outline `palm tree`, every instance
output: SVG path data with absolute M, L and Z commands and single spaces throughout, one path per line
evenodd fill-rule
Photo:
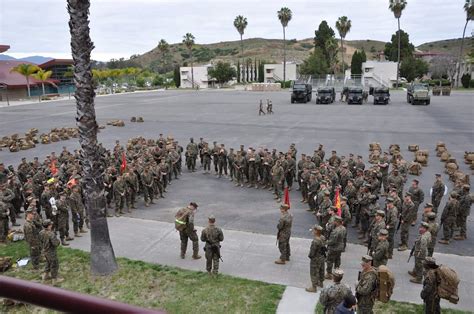
M 193 46 L 195 43 L 195 37 L 190 33 L 185 33 L 187 34 L 183 36 L 183 41 L 182 41 L 189 51 L 190 55 L 191 69 L 191 75 L 192 87 L 194 90 L 194 82 L 193 63 L 193 59 L 192 50 Z
M 76 120 L 79 131 L 79 140 L 82 150 L 82 160 L 83 177 L 82 186 L 84 190 L 86 208 L 90 217 L 91 237 L 91 274 L 104 275 L 112 273 L 118 269 L 113 248 L 110 239 L 105 209 L 105 198 L 103 180 L 103 172 L 100 152 L 97 140 L 98 125 L 96 119 L 94 100 L 95 94 L 93 86 L 90 55 L 94 45 L 91 41 L 88 16 L 90 4 L 90 0 L 68 0 L 69 26 L 71 37 L 71 50 L 74 63 L 74 77 L 76 88 L 75 96 L 77 113 Z
M 292 12 L 289 8 L 285 7 L 283 7 L 277 12 L 278 18 L 280 21 L 283 28 L 283 37 L 284 45 L 283 66 L 283 81 L 285 85 L 286 79 L 286 38 L 285 29 L 287 26 L 292 17 Z
M 158 49 L 160 52 L 163 65 L 165 65 L 167 62 L 169 49 L 169 45 L 166 40 L 162 39 L 161 39 L 158 45 Z
M 41 69 L 36 72 L 37 73 L 32 74 L 32 78 L 33 76 L 36 80 L 41 81 L 43 95 L 45 95 L 45 88 L 44 84 L 51 76 L 52 75 L 52 71 L 46 71 L 42 69 Z
M 464 42 L 466 29 L 469 22 L 470 21 L 474 19 L 474 5 L 473 0 L 465 0 L 464 9 L 466 13 L 466 20 L 465 25 L 463 31 L 462 41 L 461 44 L 459 57 L 458 61 L 458 65 L 456 83 L 456 87 L 459 87 L 459 84 L 460 80 L 459 80 L 461 69 L 461 64 L 463 57 Z
M 389 0 L 389 8 L 393 13 L 398 22 L 398 48 L 397 67 L 396 86 L 398 89 L 399 83 L 399 77 L 400 57 L 401 35 L 400 28 L 400 19 L 402 12 L 405 8 L 407 4 L 407 0 Z
M 243 58 L 243 37 L 242 39 L 246 26 L 247 28 L 248 23 L 246 18 L 241 15 L 238 15 L 234 20 L 234 22 L 233 23 L 235 28 L 236 28 L 240 35 L 241 47 L 241 58 Z M 238 69 L 238 71 L 241 71 L 241 69 Z
M 29 78 L 32 74 L 36 73 L 36 72 L 41 69 L 37 66 L 33 64 L 20 64 L 12 68 L 10 72 L 15 72 L 25 76 L 26 81 L 27 85 L 28 97 L 31 97 L 30 85 Z
M 351 20 L 349 20 L 346 16 L 342 16 L 341 18 L 340 16 L 336 23 L 336 29 L 337 29 L 341 39 L 341 51 L 342 69 L 343 77 L 345 74 L 344 51 L 344 40 L 348 32 L 350 32 L 351 26 Z

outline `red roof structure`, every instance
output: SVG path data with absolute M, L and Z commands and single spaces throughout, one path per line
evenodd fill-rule
M 8 50 L 9 50 L 10 46 L 8 45 L 0 45 L 0 53 L 2 53 Z
M 34 63 L 23 61 L 9 60 L 0 61 L 0 84 L 4 84 L 11 88 L 19 88 L 27 86 L 25 77 L 17 72 L 10 72 L 14 67 L 20 64 L 32 64 Z M 37 80 L 30 76 L 29 80 L 30 86 L 41 84 L 41 81 Z M 48 82 L 53 82 L 54 84 L 55 80 L 48 80 Z
M 38 66 L 41 67 L 39 68 L 45 69 L 55 65 L 73 65 L 74 63 L 72 59 L 52 59 Z

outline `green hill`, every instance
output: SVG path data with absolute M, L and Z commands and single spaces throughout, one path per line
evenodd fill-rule
M 193 55 L 195 64 L 205 64 L 213 61 L 222 60 L 236 62 L 240 59 L 247 58 L 263 60 L 270 62 L 282 62 L 283 58 L 283 40 L 277 39 L 250 38 L 252 39 L 243 39 L 244 51 L 243 57 L 241 53 L 240 41 L 230 41 L 208 44 L 196 44 L 193 48 Z M 359 40 L 345 41 L 345 58 L 346 62 L 350 61 L 353 53 L 358 49 L 364 49 L 369 59 L 375 59 L 376 53 L 384 49 L 385 42 L 367 39 L 365 40 Z M 307 58 L 313 49 L 313 38 L 298 40 L 295 39 L 287 41 L 287 60 L 300 62 Z M 423 51 L 432 51 L 449 53 L 455 55 L 458 55 L 461 39 L 452 39 L 426 43 L 416 48 Z M 168 64 L 182 64 L 189 60 L 189 52 L 182 43 L 170 44 L 168 56 Z M 132 60 L 142 67 L 148 67 L 162 58 L 161 53 L 156 46 L 150 51 L 141 55 L 134 56 Z M 466 45 L 465 54 L 469 51 L 469 42 L 473 39 L 466 39 Z
M 446 53 L 454 56 L 458 56 L 460 49 L 462 38 L 458 38 L 456 39 L 452 39 L 436 41 L 423 44 L 417 47 L 419 50 L 427 52 L 429 51 Z M 466 37 L 464 47 L 463 54 L 466 55 L 474 49 L 474 39 L 471 37 Z

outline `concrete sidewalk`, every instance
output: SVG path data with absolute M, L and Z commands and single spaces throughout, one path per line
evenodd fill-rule
M 311 241 L 310 239 L 292 238 L 290 243 L 292 252 L 291 261 L 286 265 L 277 265 L 273 263 L 279 256 L 274 236 L 231 230 L 224 230 L 224 241 L 222 245 L 222 257 L 224 261 L 220 265 L 220 271 L 229 275 L 299 288 L 304 288 L 310 285 L 309 270 L 309 260 L 307 256 Z M 205 271 L 205 259 L 196 261 L 191 259 L 191 244 L 188 245 L 188 252 L 185 260 L 179 257 L 180 245 L 179 234 L 171 223 L 123 217 L 109 219 L 109 229 L 116 256 L 183 268 L 193 270 Z M 461 280 L 459 291 L 460 303 L 455 305 L 442 300 L 442 308 L 453 308 L 461 310 L 472 310 L 474 306 L 474 300 L 470 294 L 474 289 L 474 257 L 466 257 L 454 255 L 434 253 L 439 263 L 448 265 L 456 270 Z M 423 303 L 419 296 L 422 286 L 408 282 L 411 277 L 406 273 L 413 268 L 414 260 L 407 264 L 409 251 L 401 252 L 395 251 L 393 259 L 389 261 L 388 267 L 394 272 L 396 279 L 396 285 L 392 300 L 416 303 Z M 344 281 L 353 291 L 360 268 L 360 257 L 366 253 L 366 248 L 359 245 L 348 244 L 345 252 L 342 257 L 342 268 L 345 272 Z M 90 251 L 90 238 L 88 233 L 70 242 L 70 247 Z M 307 293 L 303 290 L 299 290 L 303 294 L 314 296 L 316 303 L 316 295 Z M 287 304 L 285 310 L 281 307 L 280 312 L 287 312 Z M 325 280 L 325 286 L 330 285 L 330 281 Z M 201 228 L 197 228 L 200 236 Z M 290 291 L 293 296 L 295 291 Z M 200 247 L 202 252 L 202 243 Z

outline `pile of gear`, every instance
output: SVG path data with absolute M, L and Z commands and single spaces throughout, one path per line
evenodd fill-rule
M 138 118 L 134 116 L 133 116 L 130 121 L 131 122 L 137 122 L 141 123 L 145 121 L 144 120 L 143 117 L 138 117 Z
M 466 151 L 464 155 L 464 159 L 466 164 L 470 165 L 470 169 L 473 170 L 474 170 L 474 152 L 468 152 Z
M 374 143 L 369 143 L 369 163 L 374 164 L 378 164 L 380 160 L 382 152 L 381 146 L 380 143 L 376 142 L 372 142 Z
M 71 138 L 78 138 L 78 128 L 54 128 L 48 133 L 44 133 L 38 136 L 39 130 L 35 128 L 30 129 L 22 136 L 16 133 L 9 136 L 5 136 L 0 139 L 0 148 L 8 148 L 10 152 L 18 152 L 21 150 L 27 150 L 36 147 L 36 144 L 48 144 L 52 142 L 57 142 L 63 140 L 67 140 Z
M 449 179 L 453 182 L 460 181 L 465 184 L 469 184 L 470 179 L 468 175 L 459 170 L 459 166 L 456 159 L 450 154 L 446 147 L 445 143 L 439 141 L 436 145 L 436 149 L 437 155 L 443 163 L 445 161 L 445 173 L 449 175 Z M 465 160 L 467 164 L 469 154 L 465 153 Z M 474 154 L 471 153 L 471 157 L 469 158 L 474 158 Z
M 108 122 L 107 120 L 107 125 L 110 125 L 118 127 L 124 127 L 125 125 L 124 121 L 122 120 L 109 120 Z

